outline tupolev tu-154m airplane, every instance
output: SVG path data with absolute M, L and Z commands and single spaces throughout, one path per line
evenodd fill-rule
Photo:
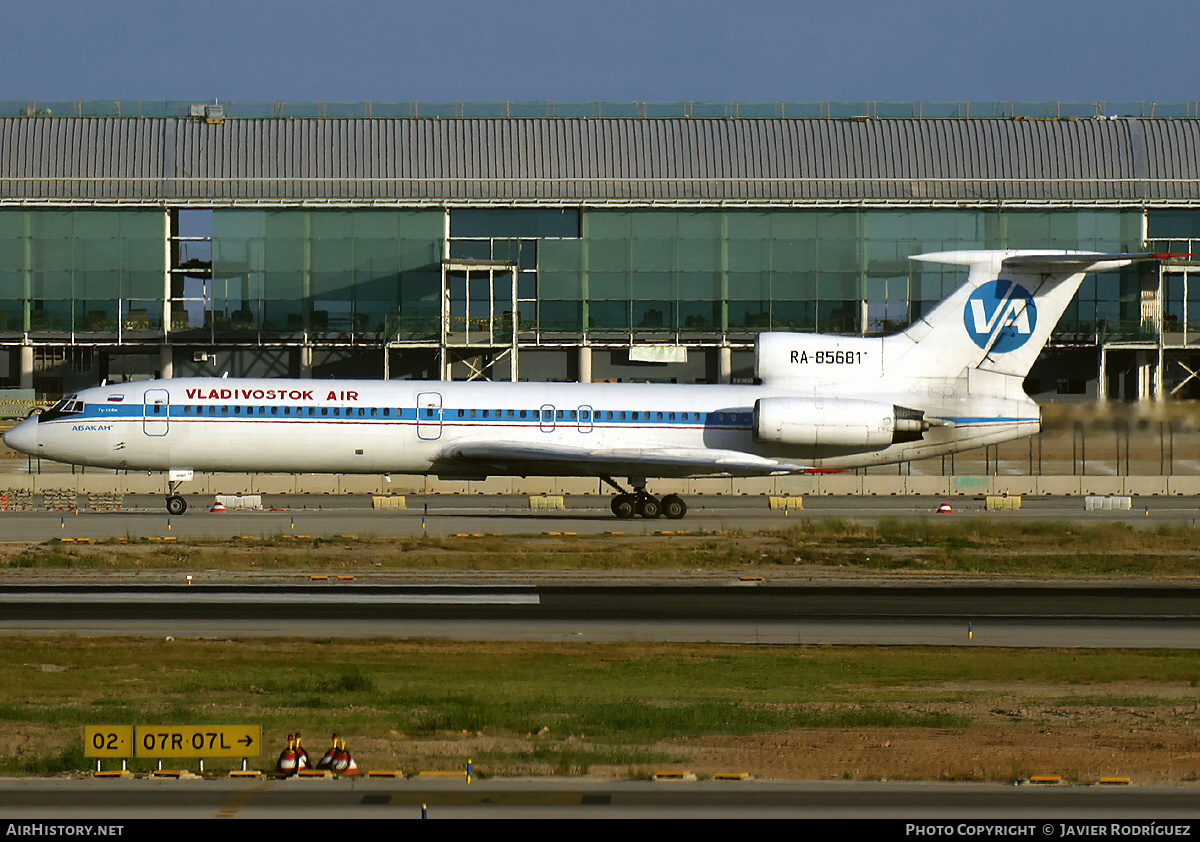
M 867 337 L 771 332 L 756 337 L 756 385 L 698 385 L 184 378 L 124 383 L 85 389 L 22 421 L 3 436 L 6 445 L 24 454 L 86 466 L 168 472 L 167 510 L 174 515 L 187 511 L 178 486 L 196 471 L 416 474 L 452 479 L 481 479 L 490 476 L 596 476 L 617 491 L 610 506 L 616 517 L 683 517 L 688 506 L 677 494 L 657 497 L 647 491 L 647 478 L 807 474 L 928 458 L 1032 435 L 1040 428 L 1040 408 L 1024 393 L 1023 380 L 1087 272 L 1106 271 L 1160 255 L 1016 250 L 977 250 L 923 254 L 912 259 L 970 267 L 966 282 L 928 314 L 893 336 Z

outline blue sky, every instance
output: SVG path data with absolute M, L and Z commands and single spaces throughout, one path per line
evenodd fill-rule
M 1195 45 L 1200 5 L 1194 0 L 800 0 L 740 0 L 720 3 L 709 0 L 543 0 L 406 2 L 375 0 L 0 0 L 0 100 L 120 100 L 489 101 L 509 100 L 722 101 L 1200 100 L 1200 52 Z

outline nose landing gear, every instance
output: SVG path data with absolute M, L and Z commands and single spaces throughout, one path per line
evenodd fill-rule
M 169 474 L 168 485 L 168 495 L 166 499 L 166 509 L 170 515 L 182 515 L 188 508 L 187 502 L 177 492 L 179 487 L 183 482 L 192 479 L 192 471 L 173 471 Z
M 687 506 L 683 499 L 674 494 L 668 494 L 661 499 L 645 491 L 645 481 L 639 478 L 629 480 L 634 489 L 632 493 L 623 489 L 610 477 L 605 476 L 600 478 L 619 492 L 613 498 L 610 505 L 611 510 L 618 518 L 627 519 L 636 516 L 652 519 L 664 516 L 670 519 L 680 519 L 687 513 Z

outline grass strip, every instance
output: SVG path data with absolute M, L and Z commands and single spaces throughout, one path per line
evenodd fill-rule
M 83 725 L 147 725 L 262 724 L 271 751 L 281 749 L 287 733 L 303 732 L 313 754 L 333 730 L 347 737 L 365 768 L 392 768 L 432 762 L 452 765 L 471 756 L 482 774 L 589 769 L 598 764 L 630 766 L 671 760 L 673 748 L 698 738 L 773 734 L 819 729 L 967 730 L 983 726 L 969 710 L 1022 709 L 1021 716 L 1008 715 L 1009 728 L 1039 728 L 1039 716 L 1027 712 L 1042 704 L 1077 711 L 1089 707 L 1133 707 L 1144 722 L 1175 722 L 1181 697 L 1191 703 L 1200 675 L 1200 659 L 1190 652 L 852 647 L 774 647 L 701 644 L 636 644 L 486 643 L 403 641 L 122 640 L 66 637 L 23 639 L 0 653 L 0 774 L 41 774 L 82 769 Z M 1129 684 L 1154 685 L 1156 692 L 1129 692 Z

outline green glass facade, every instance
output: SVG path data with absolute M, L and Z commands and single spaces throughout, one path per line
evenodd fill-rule
M 161 331 L 166 263 L 166 214 L 161 210 L 77 210 L 0 208 L 0 333 L 82 333 L 109 334 Z
M 765 329 L 855 333 L 884 331 L 899 327 L 932 307 L 962 281 L 960 271 L 910 261 L 909 255 L 933 251 L 982 248 L 1069 248 L 1108 251 L 1134 250 L 1140 246 L 1142 214 L 1137 211 L 819 210 L 583 210 L 581 238 L 538 241 L 539 328 L 544 331 L 594 332 L 751 333 Z M 1067 329 L 1098 320 L 1136 318 L 1137 283 L 1116 273 L 1091 279 L 1066 321 Z
M 362 210 L 218 210 L 213 213 L 212 274 L 210 290 L 201 293 L 203 322 L 196 324 L 198 284 L 189 283 L 178 305 L 189 313 L 189 328 L 210 329 L 216 335 L 265 332 L 278 333 L 385 334 L 400 321 L 403 333 L 410 335 L 431 331 L 435 337 L 440 314 L 441 258 L 444 234 L 444 213 L 439 210 Z
M 181 338 L 212 339 L 252 334 L 351 334 L 408 341 L 436 340 L 442 311 L 442 261 L 499 261 L 517 266 L 520 330 L 542 334 L 750 334 L 765 329 L 858 333 L 894 330 L 929 309 L 961 281 L 960 271 L 908 260 L 920 252 L 980 248 L 1078 248 L 1105 252 L 1140 249 L 1144 214 L 1140 210 L 626 209 L 450 209 L 426 209 L 218 209 L 212 213 L 212 277 L 176 274 L 171 285 L 171 330 Z M 166 213 L 161 210 L 0 209 L 0 332 L 110 333 L 160 330 L 167 256 Z M 1062 332 L 1086 332 L 1139 320 L 1139 289 L 1132 273 L 1090 275 L 1060 326 Z M 1148 216 L 1150 238 L 1191 235 L 1200 227 L 1200 213 L 1165 212 Z M 1188 307 L 1188 319 L 1200 318 L 1200 307 Z

